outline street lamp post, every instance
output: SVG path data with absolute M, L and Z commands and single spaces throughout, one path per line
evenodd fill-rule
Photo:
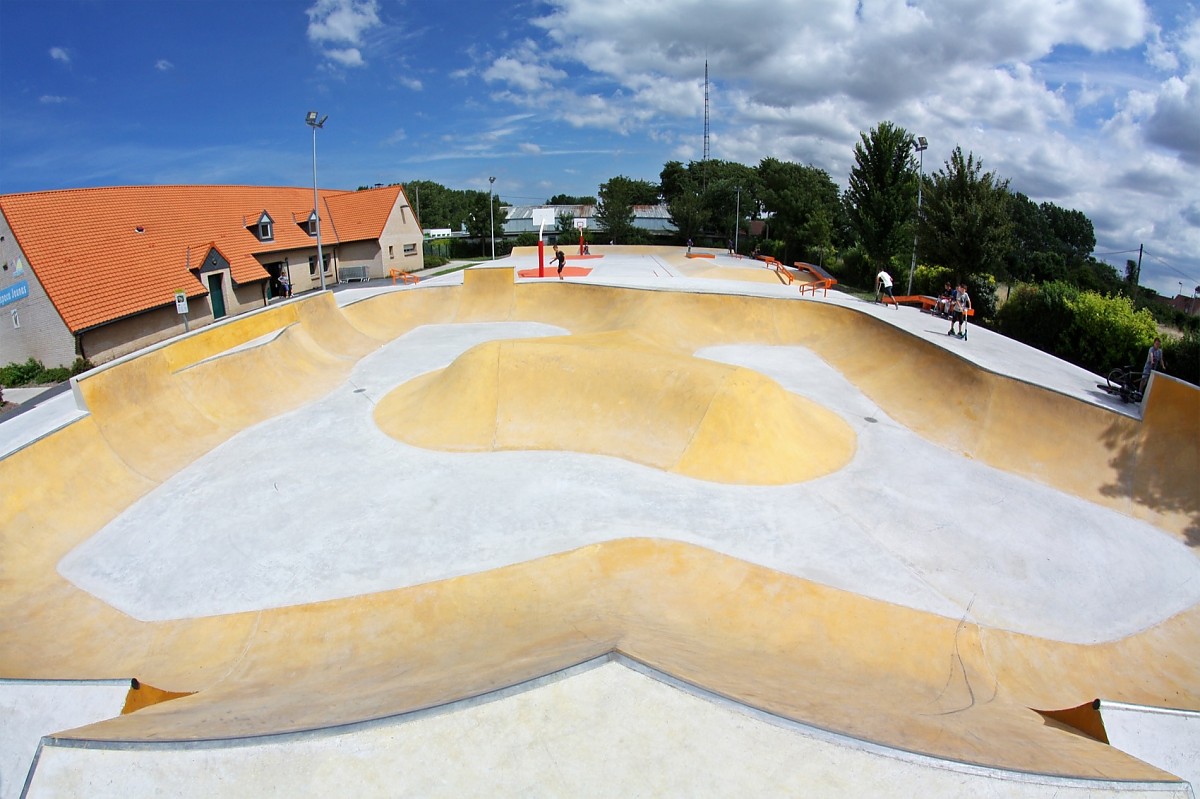
M 735 210 L 734 253 L 738 253 L 738 235 L 740 227 L 740 185 L 737 189 L 737 196 Z
M 317 266 L 320 277 L 320 287 L 323 292 L 326 288 L 321 235 L 317 179 L 317 153 L 316 146 L 318 129 L 323 127 L 328 118 L 328 114 L 318 120 L 318 111 L 309 111 L 306 116 L 306 123 L 312 128 L 313 140 L 313 179 L 314 213 L 316 225 L 317 259 Z
M 914 141 L 913 146 L 919 154 L 920 160 L 918 188 L 917 221 L 914 230 L 914 242 L 907 294 L 911 296 L 912 292 L 913 277 L 915 272 L 917 253 L 918 233 L 922 199 L 923 171 L 923 154 L 928 145 L 926 137 L 920 136 Z
M 493 202 L 493 188 L 496 178 L 492 175 L 489 179 L 489 216 L 491 247 L 491 258 L 495 261 L 494 221 Z

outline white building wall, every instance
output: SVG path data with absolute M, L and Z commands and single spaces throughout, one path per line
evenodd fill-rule
M 16 362 L 24 362 L 33 357 L 47 367 L 71 366 L 76 358 L 75 339 L 50 300 L 15 238 L 5 218 L 0 213 L 0 302 L 5 302 L 0 308 L 0 365 Z
M 415 272 L 424 268 L 423 249 L 424 234 L 418 225 L 416 218 L 403 193 L 401 193 L 385 225 L 378 242 L 381 261 L 381 274 L 377 275 L 372 272 L 372 277 L 386 277 L 391 268 L 407 272 Z

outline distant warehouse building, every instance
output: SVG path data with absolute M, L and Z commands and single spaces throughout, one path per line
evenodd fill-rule
M 565 215 L 586 221 L 586 227 L 589 232 L 602 238 L 604 234 L 598 221 L 594 218 L 595 205 L 526 205 L 524 206 L 506 206 L 507 216 L 503 226 L 504 236 L 515 236 L 526 232 L 538 233 L 538 226 L 533 223 L 533 211 L 543 209 L 552 209 L 556 218 Z M 671 219 L 668 207 L 664 205 L 634 205 L 633 209 L 634 215 L 633 226 L 652 235 L 666 235 L 676 233 L 677 229 Z M 556 234 L 556 226 L 547 226 L 545 233 L 548 239 L 553 241 Z
M 317 228 L 312 189 L 241 186 L 144 186 L 81 189 L 0 195 L 0 364 L 36 358 L 48 366 L 69 365 L 79 356 L 98 364 L 170 337 L 221 318 L 263 307 L 283 292 L 285 278 L 296 293 L 321 287 L 322 277 L 317 261 Z M 321 190 L 319 194 L 323 271 L 326 285 L 349 276 L 361 278 L 385 277 L 391 269 L 415 272 L 423 267 L 422 234 L 402 187 L 392 186 L 362 191 Z M 187 297 L 187 318 L 178 312 L 176 294 Z

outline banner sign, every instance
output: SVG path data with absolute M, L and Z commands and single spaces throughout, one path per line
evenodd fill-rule
M 0 307 L 7 305 L 27 297 L 29 293 L 28 281 L 23 280 L 9 286 L 0 290 Z

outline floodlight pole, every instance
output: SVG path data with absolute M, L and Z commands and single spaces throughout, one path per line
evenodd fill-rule
M 736 255 L 738 251 L 738 236 L 740 225 L 740 185 L 737 189 L 737 194 L 735 216 L 734 254 Z
M 914 229 L 914 241 L 907 295 L 912 296 L 912 287 L 915 270 L 917 254 L 918 234 L 922 201 L 923 171 L 923 154 L 928 145 L 926 137 L 920 136 L 913 142 L 913 146 L 919 154 L 920 158 L 918 189 L 917 220 Z
M 489 216 L 490 226 L 491 248 L 491 260 L 495 260 L 494 222 L 493 201 L 493 188 L 496 178 L 492 175 L 489 179 Z
M 325 273 L 323 260 L 317 179 L 317 130 L 323 127 L 328 115 L 318 121 L 318 111 L 309 111 L 306 116 L 306 123 L 312 128 L 313 142 L 313 181 L 314 213 L 316 225 L 317 259 L 317 266 L 320 277 L 320 287 L 322 291 L 326 290 Z

